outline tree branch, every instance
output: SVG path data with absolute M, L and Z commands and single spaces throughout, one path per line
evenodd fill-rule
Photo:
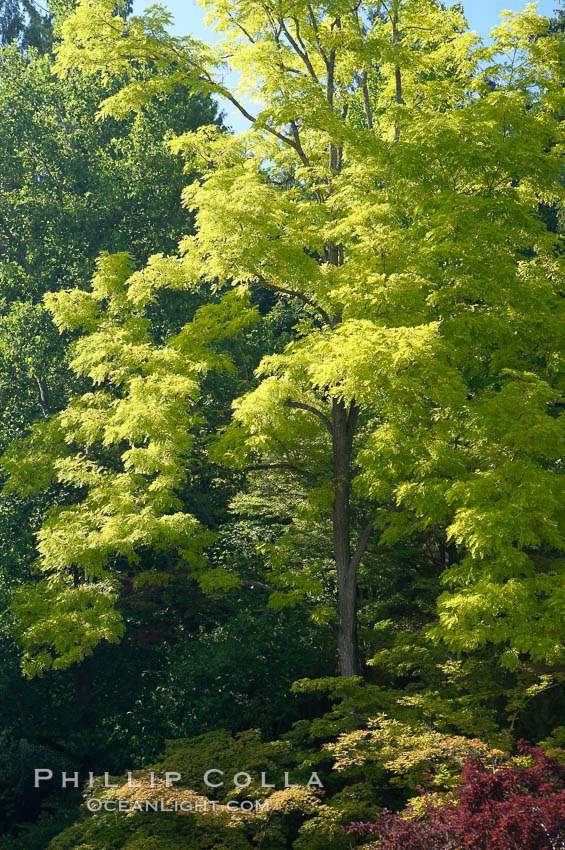
M 396 64 L 395 69 L 395 97 L 397 105 L 402 105 L 404 102 L 402 92 L 402 75 L 400 67 Z M 398 28 L 398 14 L 396 10 L 392 19 L 392 44 L 394 45 L 398 43 L 400 39 L 400 36 Z M 395 121 L 394 134 L 394 141 L 398 142 L 400 138 L 400 128 L 398 116 Z
M 309 168 L 311 164 L 302 147 L 298 128 L 295 118 L 290 123 L 293 133 L 294 144 L 294 148 L 298 154 L 302 162 L 305 166 Z
M 271 593 L 277 592 L 277 588 L 274 587 L 262 581 L 253 579 L 244 579 L 240 579 L 240 583 L 244 585 L 252 588 L 257 587 L 261 589 L 265 590 Z
M 336 323 L 323 308 L 318 305 L 311 299 L 303 293 L 284 287 L 272 283 L 268 281 L 260 275 L 257 275 L 258 280 L 266 287 L 278 292 L 297 298 L 318 312 L 324 321 L 331 328 L 335 327 Z
M 329 418 L 321 411 L 312 405 L 294 401 L 287 399 L 283 404 L 284 407 L 303 410 L 311 413 L 320 419 L 330 434 L 333 437 L 333 427 Z
M 321 42 L 319 37 L 319 33 L 318 24 L 313 10 L 311 5 L 309 3 L 308 8 L 310 19 L 316 38 L 317 45 L 324 62 L 327 67 L 328 61 L 325 51 L 322 47 Z
M 367 547 L 369 539 L 375 525 L 375 520 L 371 520 L 365 528 L 360 536 L 354 553 L 350 561 L 350 569 L 355 571 L 358 567 Z
M 283 17 L 279 15 L 279 26 L 286 36 L 291 46 L 295 52 L 303 62 L 312 78 L 319 84 L 319 81 L 308 55 L 305 49 L 302 51 L 297 42 L 292 35 L 287 27 Z M 298 38 L 300 38 L 297 21 L 294 18 Z
M 250 42 L 250 43 L 255 45 L 256 41 L 250 34 L 232 15 L 228 15 L 230 22 L 238 28 L 240 29 Z
M 314 483 L 318 484 L 317 478 L 310 472 L 294 465 L 289 462 L 278 462 L 274 463 L 267 463 L 250 465 L 245 467 L 242 471 L 245 472 L 273 470 L 283 469 L 291 471 L 304 476 Z
M 250 113 L 248 111 L 233 95 L 228 89 L 225 89 L 217 84 L 215 84 L 216 90 L 236 107 L 241 113 L 245 117 L 252 123 L 256 122 L 257 118 Z M 294 139 L 284 135 L 273 128 L 265 124 L 264 129 L 271 134 L 288 145 L 297 152 L 302 161 L 303 156 L 303 152 L 297 148 L 296 142 Z M 303 163 L 308 165 L 308 162 Z
M 34 376 L 39 392 L 39 402 L 41 409 L 43 415 L 45 419 L 49 419 L 49 408 L 48 390 L 46 382 L 42 379 L 35 375 Z
M 335 51 L 333 48 L 330 52 L 329 59 L 326 64 L 327 66 L 327 77 L 326 94 L 327 100 L 330 106 L 333 107 L 334 99 L 334 83 L 335 61 Z
M 367 72 L 365 69 L 362 76 L 362 86 L 364 105 L 368 128 L 369 130 L 373 130 L 373 118 L 371 105 L 368 91 Z

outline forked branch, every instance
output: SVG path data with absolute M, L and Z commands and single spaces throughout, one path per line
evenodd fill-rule
M 285 407 L 296 409 L 303 410 L 312 414 L 319 418 L 332 437 L 333 435 L 333 427 L 329 418 L 320 410 L 312 405 L 287 399 L 284 403 Z

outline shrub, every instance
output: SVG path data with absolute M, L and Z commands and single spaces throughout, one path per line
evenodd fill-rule
M 507 761 L 497 769 L 489 768 L 481 759 L 469 759 L 464 766 L 457 791 L 448 795 L 427 795 L 422 791 L 421 800 L 408 806 L 402 813 L 392 813 L 384 810 L 375 823 L 355 822 L 344 828 L 345 832 L 362 838 L 376 836 L 376 844 L 372 839 L 368 846 L 382 850 L 565 850 L 565 766 L 549 756 L 540 748 L 519 742 L 520 756 Z

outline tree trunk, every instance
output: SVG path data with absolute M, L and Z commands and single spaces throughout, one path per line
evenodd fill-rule
M 357 566 L 351 556 L 350 499 L 351 477 L 351 466 L 353 439 L 359 409 L 352 403 L 348 411 L 343 401 L 334 400 L 332 413 L 333 437 L 333 462 L 334 484 L 333 522 L 334 553 L 337 572 L 339 608 L 339 623 L 338 642 L 340 675 L 345 677 L 359 675 L 359 660 L 357 626 Z

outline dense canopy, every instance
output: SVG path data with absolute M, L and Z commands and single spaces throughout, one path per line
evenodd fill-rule
M 48 43 L 35 46 L 19 24 L 0 50 L 0 143 L 5 164 L 0 180 L 0 373 L 3 489 L 0 495 L 0 590 L 2 598 L 0 692 L 6 753 L 6 847 L 69 848 L 283 848 L 418 847 L 551 848 L 565 836 L 563 724 L 565 669 L 565 528 L 563 458 L 565 259 L 562 237 L 565 45 L 561 17 L 542 18 L 534 5 L 503 14 L 487 45 L 468 27 L 463 6 L 430 1 L 207 0 L 206 9 L 219 37 L 215 45 L 171 33 L 171 15 L 159 4 L 139 15 L 117 0 L 79 0 L 52 5 Z M 52 785 L 9 793 L 20 752 L 67 770 L 122 776 L 111 789 L 97 779 L 98 814 Z M 140 810 L 149 798 L 126 781 L 133 767 L 139 777 L 180 773 L 168 802 L 193 801 L 189 816 L 169 820 Z M 254 774 L 246 786 L 218 792 L 218 810 L 207 816 L 212 789 L 201 776 L 221 763 L 225 774 Z M 242 112 L 250 130 L 233 134 L 218 111 L 218 97 Z M 517 804 L 540 810 L 541 831 L 524 829 L 510 818 Z M 117 798 L 139 806 L 117 817 L 111 807 Z M 4 28 L 20 14 L 6 6 Z M 227 86 L 226 71 L 237 72 L 238 86 Z

